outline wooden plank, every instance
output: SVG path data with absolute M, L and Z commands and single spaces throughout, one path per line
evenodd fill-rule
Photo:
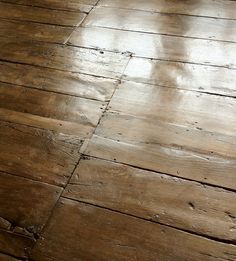
M 1 2 L 3 2 L 15 4 L 28 5 L 32 6 L 48 8 L 52 9 L 67 10 L 72 11 L 89 12 L 95 4 L 96 4 L 97 0 L 69 0 L 65 1 L 57 0 L 31 0 L 29 3 L 29 0 L 1 0 Z
M 61 192 L 62 192 L 62 188 L 34 181 L 0 172 L 0 216 L 1 218 L 0 223 L 9 223 L 10 225 L 8 229 L 17 233 L 17 234 L 21 234 L 34 237 L 36 234 L 40 233 L 46 222 L 54 206 L 58 199 Z
M 230 69 L 192 64 L 181 63 L 165 61 L 160 61 L 147 59 L 137 58 L 132 58 L 129 63 L 124 73 L 123 78 L 137 82 L 153 84 L 172 88 L 176 89 L 196 90 L 201 92 L 222 94 L 227 96 L 236 97 L 236 90 L 235 71 Z
M 100 49 L 123 53 L 132 53 L 132 56 L 135 56 L 154 59 L 192 63 L 197 63 L 209 65 L 223 66 L 229 68 L 236 68 L 236 63 L 234 58 L 236 55 L 236 47 L 235 43 L 224 42 L 204 40 L 170 36 L 133 32 L 129 32 L 121 30 L 103 28 L 93 27 L 83 28 L 81 27 L 74 31 L 69 41 L 71 45 L 90 48 Z
M 48 131 L 12 123 L 0 122 L 0 152 L 1 150 L 0 158 L 0 170 L 5 172 L 14 174 L 15 175 L 62 186 L 66 183 L 72 172 L 78 160 L 80 155 L 78 151 L 80 146 L 81 142 L 77 137 L 62 134 L 58 134 Z
M 0 230 L 0 251 L 3 253 L 14 256 L 20 258 L 26 258 L 29 256 L 29 252 L 32 247 L 34 243 L 34 240 L 25 236 L 19 235 L 13 233 L 8 231 Z M 0 261 L 7 261 L 4 259 Z
M 120 78 L 130 58 L 129 56 L 108 52 L 102 52 L 95 50 L 90 50 L 83 48 L 79 48 L 54 44 L 39 43 L 37 42 L 33 43 L 28 41 L 13 41 L 9 39 L 3 39 L 0 43 L 0 56 L 2 60 L 39 66 L 73 72 L 78 72 L 114 78 Z
M 102 101 L 109 101 L 119 81 L 77 73 L 60 71 L 47 68 L 42 68 L 33 66 L 3 62 L 0 61 L 0 71 L 5 72 L 0 75 L 0 81 L 8 83 L 13 84 L 36 88 L 49 91 L 92 99 Z
M 73 12 L 61 10 L 53 10 L 44 8 L 28 6 L 18 5 L 0 2 L 0 17 L 6 19 L 13 19 L 17 20 L 34 22 L 41 23 L 61 25 L 68 26 L 78 26 L 84 19 L 86 15 L 86 14 L 78 12 Z
M 0 37 L 2 37 L 9 38 L 9 37 L 40 41 L 55 43 L 61 43 L 61 44 L 65 43 L 71 34 L 73 30 L 73 28 L 59 26 L 43 24 L 34 23 L 19 21 L 13 21 L 3 20 L 4 19 L 0 20 Z
M 154 33 L 157 34 L 163 34 L 188 37 L 210 39 L 236 42 L 236 20 L 226 20 L 210 18 L 179 15 L 164 14 L 147 12 L 136 10 L 119 9 L 115 8 L 101 7 L 97 7 L 90 12 L 83 24 L 85 26 L 91 26 L 104 27 L 125 30 Z
M 3 261 L 19 261 L 19 260 L 13 257 L 0 253 L 0 260 Z
M 236 185 L 235 173 L 236 169 L 236 162 L 235 158 L 227 158 L 210 153 L 207 154 L 184 149 L 182 148 L 170 147 L 159 144 L 146 144 L 142 141 L 138 142 L 133 142 L 131 141 L 127 142 L 123 140 L 121 134 L 118 140 L 114 138 L 93 135 L 86 148 L 82 148 L 81 152 L 87 155 L 115 161 L 146 169 L 165 173 L 174 176 L 202 182 L 227 188 L 234 189 L 235 191 Z
M 92 133 L 98 122 L 105 108 L 106 104 L 101 102 L 82 98 L 49 92 L 47 92 L 35 89 L 12 85 L 10 84 L 0 83 L 0 98 L 1 100 L 0 111 L 2 108 L 5 113 L 6 110 L 11 111 L 16 115 L 30 114 L 32 118 L 36 115 L 37 123 L 35 127 L 57 130 L 63 133 L 75 135 L 82 138 L 88 137 Z M 34 126 L 35 120 L 31 121 L 29 116 L 28 118 L 27 125 Z M 23 123 L 20 118 L 15 119 L 20 121 L 17 123 Z M 51 125 L 44 124 L 51 121 Z M 4 112 L 0 114 L 4 117 Z
M 151 122 L 159 121 L 176 124 L 182 126 L 187 126 L 191 129 L 194 129 L 200 131 L 206 131 L 218 134 L 223 134 L 235 137 L 236 133 L 236 121 L 235 117 L 236 113 L 236 100 L 232 98 L 222 96 L 205 94 L 183 90 L 177 90 L 173 88 L 168 88 L 145 84 L 126 81 L 121 84 L 116 91 L 109 105 L 110 110 L 125 114 L 147 119 Z M 209 104 L 211 105 L 209 109 Z
M 199 16 L 206 16 L 210 17 L 232 19 L 236 19 L 236 15 L 235 11 L 236 7 L 236 3 L 234 1 L 220 0 L 200 0 L 196 2 L 195 0 L 181 1 L 171 0 L 165 1 L 167 0 L 148 0 L 150 1 L 136 0 L 127 1 L 121 0 L 101 0 L 98 5 L 103 6 L 116 8 L 135 9 L 143 10 L 151 12 L 157 12 L 168 13 L 183 14 Z
M 202 235 L 205 235 L 220 239 L 228 240 L 233 242 L 236 238 L 236 234 L 234 218 L 236 215 L 236 193 L 225 190 L 199 184 L 199 183 L 187 181 L 148 171 L 142 170 L 111 162 L 92 158 L 88 158 L 80 161 L 79 165 L 73 175 L 68 186 L 63 194 L 65 197 L 104 207 L 158 222 Z
M 43 238 L 39 241 L 33 251 L 33 259 L 42 261 L 55 260 L 135 260 L 157 260 L 174 261 L 187 260 L 196 261 L 198 260 L 211 261 L 218 259 L 224 261 L 233 260 L 236 254 L 236 248 L 234 245 L 226 244 L 193 235 L 161 225 L 145 221 L 132 217 L 96 207 L 76 202 L 70 200 L 62 199 L 55 210 L 47 228 L 44 233 Z

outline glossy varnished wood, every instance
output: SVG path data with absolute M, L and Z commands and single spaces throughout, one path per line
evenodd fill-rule
M 27 5 L 39 7 L 44 7 L 52 9 L 59 9 L 73 11 L 89 12 L 92 8 L 97 2 L 97 0 L 69 0 L 65 1 L 55 0 L 30 0 L 32 1 L 26 0 L 1 0 L 1 2 L 3 2 L 15 4 Z
M 106 78 L 83 74 L 57 70 L 46 68 L 42 68 L 34 66 L 19 64 L 4 62 L 0 62 L 0 70 L 5 72 L 0 75 L 0 81 L 3 82 L 33 88 L 55 92 L 80 97 L 96 100 L 103 101 L 109 101 L 119 81 Z
M 29 22 L 18 21 L 12 20 L 11 21 L 7 20 L 0 20 L 0 37 L 11 38 L 18 38 L 32 40 L 42 41 L 56 43 L 60 43 L 62 44 L 66 42 L 73 31 L 73 28 L 53 25 L 33 23 Z
M 82 138 L 87 137 L 92 133 L 98 122 L 105 108 L 106 103 L 104 103 L 97 101 L 50 92 L 47 92 L 35 89 L 1 83 L 0 84 L 0 98 L 2 101 L 0 111 L 0 119 L 7 120 L 4 116 L 4 112 L 10 111 L 6 114 L 13 121 L 13 117 L 19 121 L 15 123 L 23 123 L 28 125 L 47 129 L 60 131 L 61 133 L 72 134 Z M 27 118 L 27 122 L 26 124 L 25 118 Z
M 233 43 L 220 42 L 198 39 L 194 39 L 178 37 L 133 32 L 119 31 L 121 30 L 102 28 L 90 27 L 88 28 L 80 28 L 73 32 L 69 42 L 72 45 L 83 47 L 108 50 L 115 52 L 126 53 L 130 53 L 134 56 L 171 61 L 178 61 L 188 63 L 196 63 L 201 64 L 221 66 L 229 68 L 236 68 L 235 58 L 236 52 L 236 45 Z
M 210 66 L 205 66 L 201 65 L 176 62 L 162 61 L 138 58 L 132 58 L 127 67 L 124 73 L 123 78 L 133 81 L 138 82 L 151 84 L 158 85 L 166 87 L 190 90 L 194 90 L 202 92 L 211 93 L 221 94 L 227 96 L 236 97 L 235 83 L 235 70 L 231 70 L 226 68 L 222 68 Z
M 19 5 L 15 5 L 7 3 L 0 2 L 0 18 L 11 19 L 25 21 L 30 21 L 34 22 L 50 24 L 54 24 L 68 26 L 75 26 L 81 23 L 85 17 L 85 13 L 76 12 L 72 12 L 61 10 L 55 10 L 29 6 Z
M 116 8 L 135 9 L 143 10 L 151 12 L 157 12 L 177 14 L 183 14 L 199 16 L 205 16 L 210 17 L 232 19 L 236 19 L 236 15 L 235 11 L 236 7 L 236 3 L 234 1 L 222 0 L 197 0 L 199 1 L 193 0 L 184 1 L 168 0 L 151 0 L 147 1 L 139 0 L 132 0 L 128 1 L 122 0 L 102 0 L 98 2 L 100 6 L 112 7 Z
M 236 42 L 236 20 L 226 20 L 201 17 L 188 16 L 171 14 L 151 13 L 138 10 L 132 10 L 103 7 L 94 8 L 82 25 L 87 26 L 94 26 L 111 28 L 124 30 L 162 34 L 173 35 L 197 38 L 211 39 Z
M 43 237 L 36 246 L 32 253 L 35 260 L 48 261 L 54 259 L 62 261 L 73 260 L 111 260 L 160 260 L 171 261 L 184 260 L 186 256 L 188 260 L 196 260 L 215 261 L 216 257 L 226 261 L 235 257 L 236 253 L 236 248 L 235 246 L 217 242 L 160 225 L 110 211 L 65 199 L 61 199 L 53 213 L 53 217 L 45 230 Z
M 54 44 L 50 44 L 34 42 L 33 44 L 29 41 L 21 41 L 17 42 L 10 39 L 3 39 L 0 43 L 0 55 L 1 59 L 8 61 L 33 65 L 50 68 L 73 72 L 79 72 L 101 76 L 120 78 L 125 69 L 130 57 L 124 54 L 119 54 L 108 52 L 103 52 L 95 50 L 90 50 L 83 48 L 79 48 Z
M 97 159 L 89 158 L 81 161 L 65 191 L 64 196 L 73 199 L 97 205 L 129 214 L 137 216 L 200 234 L 232 241 L 236 239 L 236 233 L 234 219 L 229 216 L 236 216 L 236 193 L 230 192 L 193 182 L 188 181 L 138 169 L 124 165 Z M 218 208 L 214 208 L 217 204 Z

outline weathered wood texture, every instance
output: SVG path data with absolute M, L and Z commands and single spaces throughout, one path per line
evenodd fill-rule
M 62 199 L 54 211 L 53 216 L 44 232 L 43 237 L 37 244 L 33 252 L 33 259 L 42 261 L 55 260 L 59 261 L 66 260 L 116 260 L 151 260 L 180 261 L 187 260 L 195 261 L 199 260 L 212 261 L 219 259 L 223 261 L 233 260 L 236 255 L 236 246 L 225 244 L 210 240 L 183 232 L 161 225 L 156 224 L 110 211 L 64 199 Z
M 72 12 L 61 10 L 55 10 L 37 7 L 11 4 L 0 2 L 0 18 L 8 19 L 12 19 L 24 21 L 30 21 L 40 23 L 53 24 L 67 26 L 76 26 L 80 24 L 82 22 L 86 15 L 84 13 L 76 12 Z
M 68 0 L 64 1 L 58 0 L 13 0 L 1 0 L 1 2 L 3 2 L 15 4 L 30 5 L 30 6 L 43 7 L 53 9 L 59 9 L 73 11 L 89 12 L 92 8 L 98 1 L 99 0 Z
M 73 31 L 74 30 L 73 28 L 53 25 L 35 23 L 20 21 L 11 20 L 13 21 L 4 20 L 0 20 L 0 37 L 5 38 L 21 38 L 31 40 L 43 41 L 45 42 L 60 43 L 62 44 L 66 42 Z
M 73 170 L 80 156 L 78 151 L 81 141 L 76 137 L 63 134 L 54 134 L 53 132 L 12 123 L 0 122 L 0 137 L 1 135 L 0 144 L 0 170 L 20 176 L 53 184 L 61 185 L 65 185 Z
M 22 258 L 27 258 L 31 249 L 35 242 L 33 239 L 26 236 L 20 235 L 4 230 L 1 230 L 0 228 L 0 252 L 17 257 Z M 5 259 L 4 259 L 0 261 L 5 261 Z
M 96 7 L 98 8 L 93 9 L 83 24 L 85 26 L 92 26 L 103 27 L 140 32 L 172 35 L 188 37 L 229 41 L 236 42 L 236 20 L 226 20 L 201 17 L 154 13 L 147 12 L 136 10 L 131 10 L 112 8 Z
M 89 137 L 98 123 L 106 104 L 101 102 L 87 99 L 49 92 L 2 83 L 0 83 L 0 98 L 2 101 L 0 111 L 0 119 L 7 120 L 8 116 L 13 121 L 17 123 L 22 123 L 33 126 L 51 130 L 57 130 L 63 133 L 72 134 L 82 138 Z
M 122 0 L 101 0 L 98 5 L 102 6 L 118 8 L 136 9 L 143 10 L 151 12 L 157 12 L 179 14 L 183 14 L 199 16 L 205 16 L 210 17 L 232 19 L 236 19 L 236 14 L 234 10 L 236 9 L 236 4 L 234 1 L 224 0 L 197 0 L 199 1 L 191 0 L 186 1 L 166 0 L 151 0 L 147 1 L 139 0 L 132 0 L 128 1 Z
M 42 68 L 34 66 L 4 62 L 0 62 L 0 70 L 5 72 L 0 75 L 0 81 L 13 84 L 45 90 L 60 93 L 101 101 L 109 101 L 119 81 L 110 79 L 77 73 L 61 71 L 47 68 Z
M 19 234 L 22 234 L 28 236 L 33 236 L 41 231 L 49 216 L 55 204 L 59 197 L 62 190 L 61 188 L 57 187 L 15 176 L 10 175 L 0 171 L 0 226 L 1 228 L 13 231 Z
M 156 59 L 171 61 L 176 61 L 188 63 L 195 63 L 200 64 L 221 66 L 229 68 L 236 68 L 236 63 L 234 58 L 236 55 L 236 46 L 234 43 L 197 39 L 193 39 L 181 37 L 177 37 L 161 35 L 133 32 L 121 31 L 121 30 L 106 28 L 87 27 L 83 28 L 78 28 L 72 35 L 69 42 L 72 45 L 83 47 L 108 50 L 115 52 L 126 52 L 130 53 L 134 56 Z M 224 55 L 222 55 L 222 51 L 224 51 Z
M 3 39 L 0 43 L 0 56 L 2 60 L 33 65 L 50 68 L 73 72 L 78 72 L 91 74 L 101 76 L 120 78 L 130 58 L 130 56 L 108 52 L 102 52 L 94 50 L 92 51 L 87 49 L 53 44 L 40 43 L 36 42 L 22 41 L 17 42 L 9 39 Z
M 236 194 L 209 186 L 205 186 L 195 182 L 186 181 L 178 178 L 174 178 L 156 173 L 138 169 L 115 163 L 91 158 L 86 160 L 81 160 L 79 165 L 65 191 L 64 196 L 74 199 L 137 216 L 196 233 L 222 239 L 234 241 L 236 237 L 236 229 L 234 219 L 236 216 Z
M 221 94 L 227 96 L 236 97 L 236 91 L 235 87 L 236 83 L 234 75 L 235 75 L 235 70 L 210 66 L 202 66 L 202 65 L 171 62 L 167 61 L 157 61 L 148 59 L 136 58 L 132 58 L 127 67 L 123 76 L 124 79 L 126 79 L 137 82 L 147 83 L 166 87 L 190 90 L 196 90 L 201 92 Z

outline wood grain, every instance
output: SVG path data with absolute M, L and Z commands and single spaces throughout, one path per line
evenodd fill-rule
M 225 68 L 214 67 L 210 66 L 206 66 L 194 64 L 189 64 L 177 62 L 161 61 L 147 59 L 137 58 L 132 58 L 129 63 L 122 78 L 137 82 L 153 84 L 176 89 L 196 90 L 201 92 L 221 94 L 227 96 L 236 97 L 235 83 L 235 71 Z
M 5 261 L 19 261 L 19 260 L 13 257 L 3 254 L 0 253 L 0 260 Z
M 76 12 L 72 12 L 61 10 L 54 10 L 37 7 L 20 5 L 16 5 L 7 3 L 0 2 L 0 17 L 6 19 L 13 19 L 23 21 L 42 23 L 67 26 L 76 26 L 80 24 L 84 19 L 86 15 L 84 13 Z
M 82 25 L 87 26 L 91 26 L 104 27 L 125 30 L 142 32 L 158 34 L 162 34 L 180 36 L 198 38 L 236 42 L 236 20 L 227 20 L 199 17 L 167 14 L 153 13 L 136 10 L 131 10 L 103 7 L 98 7 L 93 9 Z
M 78 73 L 68 72 L 46 68 L 42 68 L 28 65 L 9 63 L 0 61 L 0 70 L 5 72 L 0 75 L 0 81 L 7 83 L 13 84 L 45 90 L 75 96 L 96 100 L 103 101 L 109 101 L 119 81 L 101 77 L 97 77 Z
M 29 252 L 32 247 L 34 243 L 34 240 L 28 237 L 20 235 L 18 235 L 8 231 L 0 230 L 0 251 L 6 254 L 14 256 L 20 258 L 26 258 L 29 256 Z M 4 259 L 0 261 L 5 261 L 5 259 Z
M 83 28 L 81 27 L 74 31 L 69 41 L 71 45 L 90 48 L 100 49 L 123 53 L 130 53 L 134 56 L 147 58 L 181 62 L 220 66 L 231 68 L 236 68 L 235 58 L 236 52 L 236 45 L 233 43 L 198 39 L 194 39 L 153 34 L 133 32 L 129 32 L 122 30 L 93 27 L 89 27 Z
M 87 99 L 49 92 L 2 83 L 0 83 L 0 89 L 1 109 L 6 112 L 6 110 L 14 112 L 15 115 L 29 114 L 36 117 L 38 123 L 35 126 L 51 130 L 60 130 L 61 133 L 74 134 L 82 138 L 87 137 L 92 133 L 98 122 L 105 108 L 106 104 L 101 102 Z M 24 117 L 28 118 L 27 124 L 34 126 L 35 119 L 31 122 L 29 117 L 27 115 Z M 44 123 L 51 121 L 51 124 L 48 126 Z M 0 113 L 3 117 L 5 114 Z M 55 127 L 51 127 L 54 123 Z M 42 124 L 39 124 L 41 120 Z
M 37 244 L 33 251 L 33 258 L 40 261 L 55 260 L 61 261 L 64 260 L 118 260 L 151 260 L 180 261 L 187 260 L 195 261 L 199 260 L 210 261 L 215 261 L 217 257 L 223 261 L 227 261 L 235 257 L 236 253 L 236 247 L 232 245 L 217 242 L 160 225 L 145 221 L 132 217 L 116 213 L 115 212 L 64 199 L 61 199 L 55 210 L 42 239 Z
M 172 13 L 179 14 L 183 14 L 199 16 L 205 16 L 210 17 L 232 19 L 236 19 L 236 15 L 234 11 L 236 8 L 236 4 L 234 1 L 220 0 L 197 0 L 199 1 L 191 0 L 186 1 L 164 0 L 151 0 L 147 1 L 139 0 L 132 0 L 128 1 L 120 0 L 101 0 L 98 5 L 103 6 L 117 8 L 137 9 L 152 12 Z
M 1 152 L 0 157 L 0 170 L 19 176 L 62 186 L 66 183 L 72 172 L 78 160 L 80 155 L 78 151 L 81 143 L 80 139 L 74 136 L 70 136 L 62 134 L 57 134 L 53 132 L 12 123 L 0 122 L 0 133 L 1 137 L 0 144 L 0 148 Z
M 95 4 L 96 4 L 97 0 L 69 0 L 65 1 L 55 0 L 31 0 L 29 3 L 29 0 L 1 0 L 1 2 L 3 2 L 15 4 L 28 5 L 32 6 L 48 8 L 52 9 L 67 10 L 72 11 L 89 12 Z
M 43 183 L 37 182 L 0 172 L 0 223 L 9 223 L 11 226 L 6 228 L 14 231 L 19 234 L 30 236 L 39 233 L 42 229 L 48 219 L 48 215 L 49 216 L 62 191 L 61 188 L 49 185 Z
M 231 241 L 235 241 L 236 235 L 234 217 L 236 214 L 236 197 L 235 193 L 224 190 L 202 185 L 198 183 L 171 177 L 157 173 L 146 171 L 115 163 L 97 159 L 89 158 L 90 159 L 81 160 L 68 185 L 63 195 L 69 198 L 104 207 L 158 222 L 192 232 L 217 238 Z
M 41 43 L 25 41 L 20 41 L 16 42 L 8 39 L 5 39 L 0 42 L 0 56 L 2 60 L 39 66 L 73 72 L 78 72 L 114 78 L 120 78 L 130 58 L 129 56 L 107 52 L 102 52 L 94 50 L 90 50 L 83 48 L 78 48 L 67 46 L 61 46 L 63 45 Z
M 33 23 L 29 22 L 19 21 L 11 20 L 13 21 L 4 20 L 0 20 L 0 37 L 9 38 L 9 37 L 14 38 L 18 38 L 32 40 L 47 42 L 56 43 L 61 43 L 61 44 L 65 43 L 71 34 L 74 28 L 59 26 L 44 24 Z

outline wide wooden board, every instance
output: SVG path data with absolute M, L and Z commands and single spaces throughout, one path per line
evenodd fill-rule
M 59 134 L 53 132 L 12 123 L 0 122 L 0 169 L 1 170 L 15 175 L 62 186 L 65 185 L 79 159 L 80 155 L 78 151 L 82 142 L 76 137 L 71 135 Z
M 169 0 L 151 0 L 147 1 L 139 0 L 132 0 L 128 1 L 122 0 L 101 0 L 98 5 L 103 6 L 116 8 L 135 9 L 143 10 L 151 12 L 173 13 L 178 14 L 184 14 L 198 16 L 205 16 L 210 17 L 232 19 L 236 19 L 236 15 L 235 11 L 236 7 L 236 3 L 234 1 L 222 0 L 198 0 L 197 2 L 194 0 L 183 1 Z
M 236 237 L 236 228 L 235 224 L 236 210 L 236 193 L 225 190 L 203 185 L 178 178 L 171 177 L 157 173 L 143 170 L 112 162 L 91 158 L 81 160 L 69 183 L 63 195 L 66 197 L 104 207 L 158 222 L 192 232 L 225 240 L 234 241 Z
M 236 83 L 235 78 L 235 70 L 224 68 L 183 63 L 137 58 L 132 58 L 129 63 L 124 73 L 123 78 L 137 82 L 153 84 L 176 89 L 196 90 L 200 92 L 212 93 L 221 94 L 227 96 L 236 97 L 236 91 L 235 87 Z
M 216 41 L 212 41 L 201 39 L 193 39 L 187 38 L 153 34 L 141 33 L 107 28 L 93 27 L 80 27 L 75 31 L 74 31 L 68 43 L 75 46 L 107 50 L 115 52 L 126 53 L 130 53 L 134 56 L 155 59 L 188 63 L 192 63 L 208 65 L 221 66 L 229 68 L 236 68 L 236 63 L 234 58 L 236 55 L 236 44 L 234 43 Z
M 65 199 L 61 199 L 55 210 L 49 223 L 44 232 L 42 239 L 38 241 L 32 255 L 34 260 L 46 261 L 53 260 L 62 261 L 75 260 L 73 261 L 84 260 L 150 260 L 181 261 L 185 260 L 192 261 L 197 261 L 201 260 L 208 261 L 215 261 L 217 259 L 224 261 L 234 260 L 236 253 L 236 248 L 234 245 L 226 244 L 183 232 L 175 229 L 149 222 L 111 211 Z
M 8 19 L 12 19 L 16 20 L 33 22 L 51 24 L 57 25 L 72 26 L 77 26 L 82 23 L 86 15 L 86 14 L 79 12 L 73 12 L 61 10 L 55 10 L 37 7 L 20 5 L 16 5 L 2 2 L 0 2 L 0 18 Z
M 130 58 L 129 56 L 108 52 L 103 52 L 95 50 L 91 50 L 83 48 L 79 48 L 54 44 L 25 41 L 16 41 L 8 39 L 3 39 L 0 43 L 0 56 L 2 60 L 7 61 L 32 65 L 62 70 L 65 71 L 86 73 L 95 75 L 116 78 L 120 78 Z
M 138 10 L 131 10 L 114 8 L 104 7 L 97 7 L 91 11 L 89 15 L 83 23 L 84 26 L 89 26 L 104 27 L 124 30 L 160 34 L 182 36 L 188 37 L 219 40 L 236 42 L 236 20 L 226 20 L 202 17 L 189 16 L 170 14 L 151 13 Z

